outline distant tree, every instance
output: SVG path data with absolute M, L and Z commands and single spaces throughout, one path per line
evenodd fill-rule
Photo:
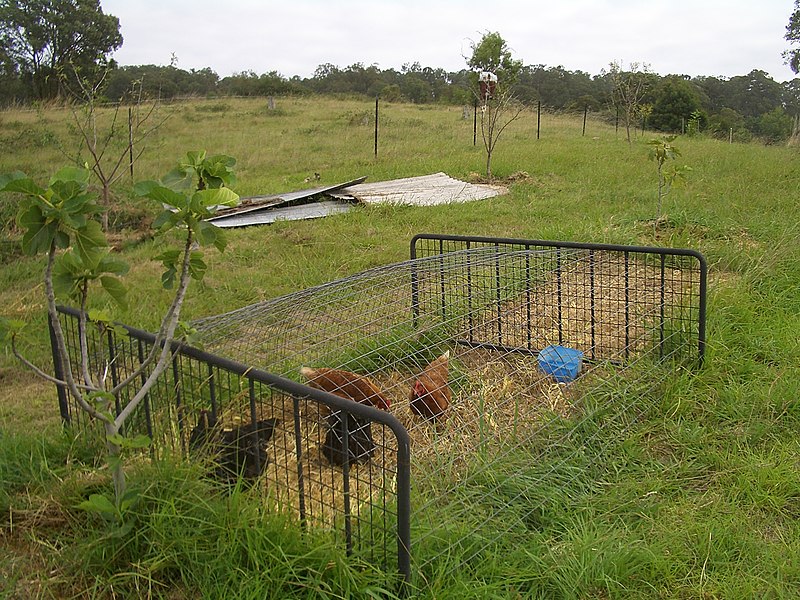
M 750 133 L 747 129 L 745 120 L 743 116 L 734 110 L 729 108 L 723 108 L 718 112 L 713 114 L 708 117 L 707 128 L 711 135 L 717 138 L 724 139 L 729 139 L 734 137 L 738 141 L 749 141 L 751 137 Z
M 777 107 L 771 111 L 760 115 L 757 122 L 757 133 L 766 143 L 771 144 L 782 142 L 788 139 L 793 134 L 793 120 L 785 111 L 782 107 Z
M 790 16 L 786 30 L 785 39 L 792 45 L 796 45 L 800 44 L 800 0 L 795 0 L 794 6 L 794 10 Z M 796 48 L 785 51 L 783 55 L 786 62 L 790 67 L 794 73 L 800 73 L 800 49 Z
M 626 130 L 627 141 L 631 144 L 631 129 L 635 126 L 640 107 L 648 91 L 648 86 L 651 80 L 649 66 L 635 62 L 630 64 L 627 71 L 623 70 L 621 63 L 615 61 L 610 63 L 608 74 L 612 85 L 612 104 L 622 117 Z
M 1 0 L 0 5 L 0 45 L 2 52 L 29 84 L 35 97 L 43 99 L 58 97 L 63 92 L 62 81 L 76 73 L 85 78 L 102 69 L 108 62 L 108 54 L 121 46 L 123 41 L 118 18 L 103 13 L 99 0 Z
M 767 113 L 782 105 L 784 91 L 782 85 L 774 80 L 765 72 L 761 70 L 752 70 L 748 75 L 732 77 L 726 84 L 726 95 L 727 105 L 746 117 L 757 119 L 760 115 Z
M 651 127 L 657 131 L 668 132 L 680 132 L 683 124 L 688 123 L 693 113 L 701 108 L 699 94 L 691 83 L 681 77 L 673 76 L 662 80 L 654 94 L 655 98 L 652 112 L 648 120 Z
M 472 79 L 472 88 L 481 108 L 481 132 L 486 152 L 486 178 L 492 179 L 491 161 L 498 139 L 509 124 L 519 117 L 524 107 L 513 95 L 513 86 L 522 67 L 522 62 L 513 58 L 505 40 L 496 32 L 484 34 L 481 40 L 472 46 L 472 55 L 466 62 L 474 71 Z M 494 78 L 489 86 L 480 86 L 481 73 L 490 73 Z

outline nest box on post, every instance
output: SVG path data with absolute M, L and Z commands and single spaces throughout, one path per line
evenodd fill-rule
M 494 73 L 485 71 L 480 73 L 479 78 L 480 95 L 482 103 L 485 103 L 494 96 L 498 79 Z

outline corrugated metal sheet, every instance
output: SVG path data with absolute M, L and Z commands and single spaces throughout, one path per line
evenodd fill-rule
M 222 210 L 208 220 L 220 227 L 227 228 L 269 224 L 279 220 L 297 220 L 318 218 L 345 212 L 351 209 L 354 202 L 360 202 L 368 205 L 383 203 L 402 205 L 429 206 L 486 199 L 509 192 L 504 186 L 467 183 L 450 177 L 443 173 L 365 184 L 366 176 L 341 184 L 267 196 L 256 196 L 244 198 L 239 206 Z M 326 200 L 318 200 L 321 196 Z
M 363 183 L 346 187 L 337 191 L 336 196 L 350 196 L 365 204 L 387 203 L 401 205 L 430 206 L 442 204 L 480 200 L 508 193 L 507 188 L 498 185 L 472 184 L 452 178 L 443 173 L 372 183 Z
M 295 204 L 303 204 L 306 200 L 310 201 L 316 196 L 327 194 L 355 184 L 359 184 L 366 180 L 366 175 L 347 182 L 328 186 L 272 195 L 254 196 L 241 198 L 241 202 L 238 206 L 218 211 L 216 215 L 207 220 L 221 226 L 220 221 L 224 221 L 232 215 L 236 215 L 288 206 Z
M 214 224 L 222 228 L 230 228 L 269 224 L 282 220 L 292 221 L 318 218 L 349 211 L 353 207 L 352 203 L 336 200 L 322 200 L 296 206 L 268 208 L 256 211 L 249 211 L 227 215 L 223 218 L 215 217 Z

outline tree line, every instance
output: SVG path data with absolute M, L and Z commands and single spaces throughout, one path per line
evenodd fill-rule
M 474 73 L 468 68 L 453 72 L 414 63 L 404 64 L 400 70 L 356 63 L 343 68 L 329 63 L 319 65 L 311 77 L 286 77 L 274 70 L 261 74 L 245 71 L 221 78 L 210 68 L 184 70 L 174 63 L 168 66 L 147 65 L 121 66 L 107 57 L 122 44 L 118 18 L 104 14 L 98 0 L 1 0 L 0 5 L 0 105 L 24 104 L 51 99 L 65 100 L 88 79 L 108 102 L 128 102 L 132 97 L 166 100 L 189 96 L 271 96 L 317 94 L 362 95 L 391 102 L 434 103 L 471 106 L 474 101 Z M 780 142 L 795 133 L 800 107 L 800 78 L 781 84 L 759 69 L 731 78 L 655 74 L 633 63 L 627 73 L 642 84 L 642 93 L 636 104 L 638 125 L 663 132 L 703 131 L 724 138 L 732 135 L 743 141 L 756 137 L 768 142 Z M 614 100 L 616 76 L 627 71 L 614 63 L 599 75 L 540 64 L 520 66 L 512 92 L 521 103 L 556 111 L 592 111 L 618 121 L 619 106 Z

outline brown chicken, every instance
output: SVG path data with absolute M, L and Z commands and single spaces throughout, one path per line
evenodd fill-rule
M 326 418 L 328 429 L 325 440 L 321 448 L 321 452 L 331 464 L 340 466 L 369 461 L 375 450 L 375 445 L 371 436 L 371 426 L 370 421 L 358 418 L 351 414 L 338 410 L 331 411 L 329 407 L 323 406 L 322 411 Z M 302 367 L 299 372 L 308 380 L 309 386 L 364 404 L 369 404 L 384 410 L 389 410 L 390 402 L 368 378 L 348 371 L 325 368 L 316 368 Z
M 429 364 L 416 380 L 409 395 L 410 407 L 414 413 L 427 419 L 436 420 L 447 410 L 451 399 L 451 391 L 448 383 L 449 369 L 449 350 Z
M 300 372 L 308 381 L 309 386 L 364 404 L 369 404 L 384 410 L 389 410 L 390 402 L 381 392 L 367 377 L 347 371 L 327 368 L 317 368 L 301 367 Z

